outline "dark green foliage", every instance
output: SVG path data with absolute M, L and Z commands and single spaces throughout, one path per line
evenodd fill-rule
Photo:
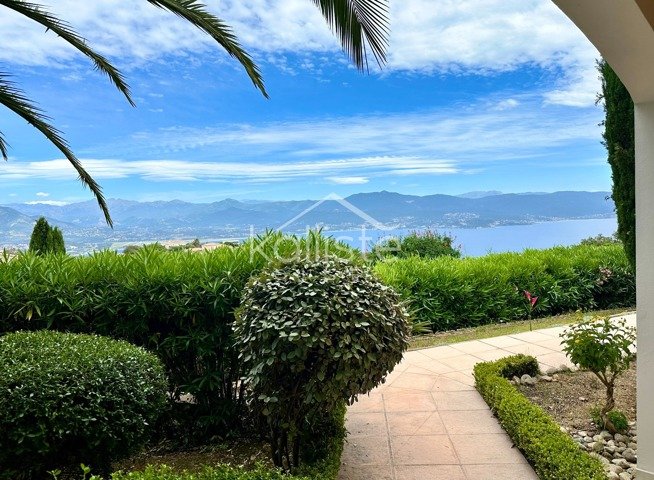
M 554 420 L 538 406 L 532 403 L 523 395 L 500 373 L 507 364 L 512 364 L 511 371 L 528 373 L 536 360 L 532 357 L 514 356 L 494 362 L 486 362 L 475 365 L 474 372 L 477 389 L 497 416 L 500 422 L 513 441 L 533 466 L 540 480 L 602 480 L 606 478 L 601 463 L 582 450 L 567 433 L 562 432 Z M 524 364 L 524 370 L 519 369 L 520 362 Z
M 613 184 L 612 189 L 612 197 L 615 202 L 618 222 L 618 228 L 617 235 L 622 242 L 631 265 L 635 268 L 636 247 L 635 242 L 636 233 L 635 222 L 635 160 L 634 105 L 629 93 L 614 71 L 606 62 L 601 61 L 598 66 L 602 80 L 602 92 L 601 97 L 604 101 L 605 119 L 603 123 L 605 128 L 603 136 L 608 155 L 608 161 L 611 167 Z
M 106 471 L 111 461 L 134 452 L 147 437 L 148 429 L 158 418 L 166 404 L 166 382 L 161 363 L 155 356 L 137 347 L 124 342 L 96 336 L 67 334 L 48 331 L 33 332 L 16 332 L 0 337 L 0 461 L 0 478 L 8 479 L 27 478 L 43 478 L 46 471 L 58 468 L 78 468 L 81 462 L 88 462 L 97 469 Z
M 412 256 L 417 256 L 425 258 L 436 258 L 441 256 L 460 257 L 461 253 L 459 249 L 453 246 L 453 239 L 449 236 L 429 230 L 421 232 L 413 232 L 407 236 L 399 238 L 388 239 L 374 246 L 371 252 L 372 258 L 395 257 L 404 258 Z
M 235 326 L 236 336 L 242 344 L 240 356 L 245 365 L 245 376 L 256 399 L 256 407 L 266 418 L 270 428 L 274 464 L 289 470 L 299 465 L 301 441 L 307 426 L 340 407 L 344 401 L 352 403 L 358 395 L 368 392 L 378 385 L 400 360 L 408 345 L 409 326 L 406 312 L 394 290 L 381 284 L 367 269 L 337 257 L 317 260 L 288 262 L 275 269 L 266 271 L 251 280 L 246 287 Z
M 252 274 L 258 272 L 276 257 L 293 258 L 311 258 L 325 252 L 358 258 L 355 252 L 343 245 L 315 234 L 305 239 L 269 233 L 235 248 L 223 248 L 200 253 L 162 251 L 155 247 L 145 247 L 130 255 L 104 252 L 87 257 L 21 255 L 7 263 L 0 262 L 0 332 L 50 328 L 62 331 L 93 333 L 124 339 L 156 353 L 165 365 L 173 398 L 189 393 L 195 397 L 195 403 L 179 405 L 188 421 L 183 421 L 181 437 L 199 441 L 209 435 L 224 435 L 230 428 L 237 427 L 243 417 L 245 402 L 244 390 L 236 382 L 243 375 L 232 329 L 234 309 L 239 305 L 244 286 Z
M 617 237 L 617 233 L 610 236 L 606 236 L 602 234 L 597 235 L 592 237 L 588 237 L 581 240 L 580 245 L 593 246 L 597 246 L 612 245 L 621 242 Z
M 152 466 L 148 467 L 143 471 L 139 471 L 124 473 L 114 473 L 111 478 L 114 480 L 311 480 L 311 477 L 301 476 L 290 476 L 286 475 L 280 471 L 267 468 L 261 466 L 252 470 L 224 465 L 216 467 L 207 467 L 199 472 L 176 472 L 169 467 L 165 466 Z M 316 480 L 321 479 L 329 480 L 330 477 L 316 477 Z M 101 479 L 92 477 L 88 480 L 99 480 Z
M 621 245 L 594 246 L 558 247 L 546 250 L 527 250 L 522 253 L 507 253 L 487 255 L 483 257 L 458 259 L 449 257 L 426 259 L 415 257 L 378 262 L 373 268 L 385 283 L 394 287 L 409 304 L 416 320 L 431 326 L 432 331 L 442 331 L 491 323 L 527 319 L 528 313 L 522 291 L 527 290 L 540 298 L 533 312 L 534 317 L 554 315 L 565 312 L 598 308 L 610 308 L 635 305 L 635 276 Z
M 66 254 L 62 231 L 57 227 L 51 227 L 44 217 L 40 217 L 36 223 L 31 236 L 29 247 L 29 251 L 38 255 L 45 255 L 50 253 L 57 254 Z
M 511 379 L 515 376 L 520 377 L 525 374 L 527 374 L 534 377 L 540 373 L 538 362 L 534 357 L 521 354 L 517 354 L 497 360 L 498 361 L 493 362 L 493 366 L 496 370 L 496 374 L 507 379 Z
M 629 429 L 629 424 L 626 416 L 621 410 L 611 410 L 607 415 L 615 430 L 620 433 L 626 433 Z M 607 425 L 604 423 L 601 412 L 603 407 L 597 406 L 593 406 L 590 411 L 592 419 L 600 429 L 607 429 Z

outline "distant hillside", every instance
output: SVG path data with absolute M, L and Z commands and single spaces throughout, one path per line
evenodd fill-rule
M 286 226 L 286 231 L 303 232 L 308 227 L 323 226 L 331 231 L 357 228 L 366 223 L 366 215 L 378 222 L 397 228 L 459 228 L 531 223 L 566 219 L 605 218 L 614 216 L 614 205 L 607 192 L 571 192 L 508 194 L 492 192 L 472 192 L 460 196 L 442 195 L 415 196 L 384 191 L 351 195 L 342 202 L 327 200 L 319 203 L 314 200 L 253 202 L 230 199 L 204 204 L 173 201 L 141 202 L 113 199 L 108 202 L 116 227 L 112 230 L 107 227 L 96 203 L 92 201 L 59 206 L 40 204 L 12 204 L 0 208 L 0 245 L 11 246 L 26 245 L 34 222 L 38 216 L 45 215 L 49 222 L 63 228 L 67 244 L 85 251 L 95 248 L 105 248 L 117 242 L 140 242 L 179 238 L 204 238 L 244 237 L 250 234 L 250 228 L 259 234 L 267 228 L 278 228 L 298 216 L 297 220 Z

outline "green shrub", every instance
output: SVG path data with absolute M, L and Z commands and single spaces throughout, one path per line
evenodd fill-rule
M 626 433 L 629 429 L 629 421 L 625 414 L 619 410 L 612 410 L 607 413 L 608 420 L 610 420 L 617 433 Z M 602 407 L 598 406 L 595 406 L 590 409 L 591 418 L 598 428 L 604 430 L 608 430 L 607 425 L 604 424 L 601 413 Z
M 430 259 L 412 258 L 386 260 L 375 264 L 375 271 L 385 283 L 394 287 L 409 304 L 416 320 L 430 325 L 435 332 L 499 322 L 527 319 L 528 313 L 522 291 L 527 290 L 540 298 L 533 312 L 534 317 L 560 314 L 569 311 L 635 306 L 635 276 L 620 245 L 558 247 L 546 250 L 527 250 L 522 253 L 507 253 L 487 255 L 483 257 L 458 259 L 449 257 Z
M 254 277 L 246 288 L 235 326 L 236 336 L 242 344 L 241 357 L 245 364 L 245 376 L 256 399 L 258 408 L 267 419 L 270 428 L 273 459 L 276 465 L 289 469 L 299 466 L 301 441 L 307 425 L 341 407 L 344 400 L 351 404 L 359 394 L 367 393 L 380 383 L 400 360 L 408 345 L 408 329 L 407 314 L 394 291 L 380 283 L 368 270 L 343 259 L 330 258 L 313 261 L 293 261 Z
M 269 233 L 238 246 L 197 253 L 183 251 L 167 252 L 155 246 L 146 246 L 129 255 L 104 252 L 85 257 L 19 255 L 10 262 L 0 262 L 0 333 L 19 330 L 55 329 L 61 331 L 98 334 L 126 340 L 156 353 L 165 365 L 173 397 L 192 394 L 196 402 L 177 405 L 178 411 L 174 417 L 177 438 L 197 440 L 238 427 L 245 413 L 244 391 L 238 382 L 242 372 L 232 328 L 234 308 L 238 307 L 244 286 L 251 275 L 259 271 L 276 258 L 309 258 L 329 252 L 362 262 L 360 256 L 346 246 L 314 233 L 305 238 Z
M 46 471 L 87 462 L 106 472 L 110 461 L 134 452 L 147 437 L 149 427 L 157 420 L 166 403 L 166 382 L 161 363 L 154 355 L 128 343 L 95 336 L 42 331 L 12 333 L 0 337 L 0 467 L 0 478 L 42 478 Z
M 279 471 L 263 467 L 258 467 L 253 470 L 249 470 L 239 467 L 224 466 L 214 467 L 207 467 L 199 472 L 176 472 L 169 467 L 165 466 L 155 467 L 151 466 L 140 472 L 131 472 L 127 473 L 119 472 L 112 475 L 111 480 L 310 480 L 310 477 L 302 476 L 288 476 Z M 91 477 L 90 480 L 100 480 L 99 478 Z
M 602 234 L 597 235 L 592 237 L 588 237 L 581 240 L 580 245 L 588 245 L 599 246 L 608 245 L 621 244 L 619 239 L 617 237 L 617 232 L 610 236 L 606 236 Z
M 497 416 L 500 422 L 515 444 L 524 454 L 532 465 L 541 480 L 605 480 L 605 475 L 601 463 L 583 451 L 579 447 L 569 435 L 563 432 L 553 419 L 539 407 L 533 404 L 512 385 L 502 374 L 527 373 L 531 372 L 536 361 L 533 357 L 521 356 L 513 356 L 494 362 L 486 362 L 475 365 L 474 372 L 477 389 Z
M 57 227 L 52 228 L 44 217 L 40 217 L 37 221 L 32 232 L 29 245 L 29 251 L 37 255 L 56 254 L 66 254 L 65 247 L 62 231 Z
M 606 389 L 606 401 L 599 413 L 603 427 L 614 434 L 620 430 L 613 422 L 609 414 L 615 405 L 614 394 L 615 382 L 620 374 L 628 369 L 635 355 L 634 346 L 636 339 L 636 328 L 626 326 L 626 320 L 615 321 L 607 317 L 603 318 L 593 317 L 580 323 L 569 327 L 562 335 L 563 350 L 567 353 L 572 362 L 587 370 L 591 371 L 602 383 Z
M 381 258 L 389 256 L 394 257 L 404 258 L 412 256 L 417 256 L 425 258 L 436 258 L 441 256 L 460 257 L 461 253 L 458 247 L 453 246 L 453 239 L 449 236 L 430 230 L 426 230 L 419 232 L 415 231 L 404 237 L 387 239 L 375 245 L 370 253 L 375 258 Z

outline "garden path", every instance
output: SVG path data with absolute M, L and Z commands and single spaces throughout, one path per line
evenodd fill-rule
M 502 428 L 483 399 L 475 389 L 472 368 L 478 362 L 494 360 L 517 353 L 529 354 L 537 358 L 543 371 L 565 364 L 572 366 L 562 350 L 559 336 L 565 327 L 557 327 L 510 335 L 471 341 L 407 352 L 403 360 L 388 377 L 387 382 L 348 408 L 346 425 L 349 433 L 343 454 L 339 480 L 538 480 L 536 474 Z M 630 325 L 636 325 L 635 314 L 624 316 Z

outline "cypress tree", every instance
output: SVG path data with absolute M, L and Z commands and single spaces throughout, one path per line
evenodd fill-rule
M 611 167 L 613 184 L 612 189 L 612 197 L 615 203 L 618 223 L 617 236 L 622 241 L 626 254 L 635 269 L 636 246 L 635 241 L 636 236 L 635 221 L 635 168 L 634 111 L 633 102 L 629 93 L 614 71 L 605 61 L 601 61 L 598 66 L 602 81 L 602 90 L 601 97 L 604 101 L 605 118 L 603 125 L 605 129 L 603 134 L 604 142 L 608 155 L 608 161 Z
M 48 250 L 48 236 L 50 229 L 50 227 L 47 221 L 44 217 L 40 217 L 37 221 L 32 232 L 28 249 L 28 251 L 38 254 L 45 254 Z
M 65 254 L 65 246 L 62 231 L 57 227 L 52 228 L 44 217 L 40 217 L 36 223 L 32 233 L 28 250 L 38 255 L 44 255 L 50 253 Z

